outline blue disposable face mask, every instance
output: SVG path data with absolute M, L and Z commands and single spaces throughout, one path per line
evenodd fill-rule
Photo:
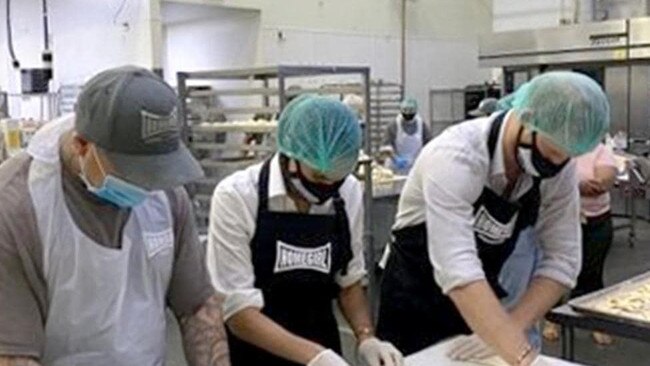
M 97 158 L 95 151 L 93 150 L 94 157 L 99 167 L 101 172 L 105 177 L 100 187 L 93 186 L 86 177 L 83 167 L 83 162 L 80 161 L 81 172 L 80 177 L 84 182 L 88 190 L 96 196 L 113 204 L 121 208 L 132 208 L 142 203 L 149 196 L 149 192 L 137 186 L 112 175 L 106 174 L 101 164 Z

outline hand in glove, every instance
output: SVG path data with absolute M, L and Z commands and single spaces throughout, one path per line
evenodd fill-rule
M 406 169 L 408 166 L 408 160 L 404 158 L 397 156 L 393 158 L 395 166 L 398 169 Z
M 328 349 L 321 352 L 308 363 L 307 366 L 351 366 L 347 362 L 333 351 Z
M 462 336 L 453 342 L 447 356 L 452 359 L 458 361 L 481 360 L 489 358 L 496 355 L 495 351 L 483 341 L 475 334 L 468 336 Z
M 368 366 L 403 366 L 404 363 L 403 356 L 400 351 L 395 348 L 391 343 L 382 341 L 374 337 L 361 341 L 358 350 L 359 353 Z

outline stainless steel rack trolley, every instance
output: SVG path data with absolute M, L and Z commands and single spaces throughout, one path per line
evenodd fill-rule
M 207 176 L 187 187 L 194 203 L 200 232 L 206 233 L 209 217 L 209 207 L 212 192 L 221 179 L 235 171 L 262 161 L 275 152 L 275 134 L 277 126 L 277 117 L 291 98 L 301 94 L 316 94 L 340 97 L 346 94 L 357 94 L 364 99 L 364 116 L 370 116 L 370 98 L 371 92 L 370 71 L 369 67 L 323 66 L 301 66 L 280 65 L 267 67 L 190 72 L 178 72 L 177 84 L 180 101 L 179 119 L 184 127 L 184 139 L 200 162 Z M 372 248 L 371 220 L 372 191 L 370 159 L 359 159 L 367 172 L 364 177 L 364 202 L 365 216 L 364 243 L 367 248 Z M 370 129 L 365 129 L 363 150 L 366 156 L 371 156 Z M 367 262 L 370 267 L 375 263 L 374 250 L 366 250 Z M 371 283 L 375 283 L 371 269 Z

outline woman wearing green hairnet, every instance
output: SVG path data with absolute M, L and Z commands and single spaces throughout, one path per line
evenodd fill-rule
M 510 110 L 462 123 L 450 128 L 426 146 L 416 161 L 401 196 L 391 245 L 392 253 L 387 265 L 381 291 L 378 335 L 391 342 L 407 355 L 450 337 L 459 336 L 451 345 L 449 357 L 463 361 L 477 361 L 497 355 L 511 365 L 544 365 L 545 361 L 531 345 L 525 334 L 576 282 L 580 267 L 581 252 L 578 186 L 573 158 L 588 152 L 597 145 L 609 127 L 609 106 L 606 96 L 598 84 L 584 75 L 570 72 L 552 72 L 536 77 L 509 98 Z M 498 301 L 507 294 L 498 281 L 504 263 L 513 252 L 520 232 L 528 227 L 533 230 L 542 254 L 527 291 L 509 312 Z
M 350 175 L 357 163 L 361 140 L 359 123 L 351 110 L 340 102 L 322 97 L 302 96 L 288 104 L 280 117 L 277 137 L 278 153 L 264 163 L 233 174 L 218 185 L 212 200 L 208 252 L 208 265 L 215 287 L 226 296 L 224 303 L 224 316 L 230 331 L 229 340 L 232 364 L 236 366 L 348 366 L 339 355 L 341 348 L 337 324 L 333 313 L 332 300 L 337 299 L 357 338 L 359 355 L 371 366 L 402 366 L 402 354 L 392 344 L 375 339 L 367 300 L 361 281 L 366 274 L 363 256 L 362 228 L 363 222 L 362 189 L 359 182 Z

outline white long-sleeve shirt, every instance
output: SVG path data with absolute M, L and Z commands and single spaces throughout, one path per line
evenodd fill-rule
M 424 148 L 411 171 L 401 196 L 394 230 L 420 224 L 426 221 L 427 227 L 429 256 L 434 269 L 435 278 L 445 293 L 485 277 L 478 254 L 473 229 L 474 220 L 473 205 L 486 186 L 501 195 L 507 186 L 502 140 L 509 115 L 504 120 L 497 143 L 494 158 L 490 161 L 487 142 L 493 116 L 469 121 L 448 129 Z M 540 185 L 541 205 L 538 220 L 534 228 L 543 256 L 536 269 L 535 276 L 542 276 L 556 281 L 568 287 L 574 287 L 581 266 L 581 237 L 579 221 L 579 197 L 575 163 L 571 161 L 555 178 L 542 180 Z M 522 174 L 510 197 L 512 201 L 517 200 L 531 188 L 533 183 L 532 177 Z
M 252 260 L 250 243 L 255 233 L 258 204 L 258 184 L 262 163 L 233 174 L 222 181 L 216 188 L 212 199 L 207 254 L 208 267 L 213 284 L 217 290 L 226 296 L 224 304 L 224 316 L 226 320 L 245 308 L 252 307 L 260 309 L 264 307 L 264 299 L 261 290 L 255 287 L 255 275 Z M 341 196 L 344 201 L 349 223 L 353 256 L 346 275 L 336 274 L 336 282 L 343 288 L 353 285 L 363 278 L 366 274 L 363 252 L 363 192 L 360 184 L 354 177 L 348 177 L 339 190 Z M 269 211 L 298 212 L 294 202 L 288 196 L 281 172 L 278 155 L 272 158 L 270 166 L 268 191 L 269 199 Z M 334 208 L 331 199 L 322 205 L 312 205 L 310 214 L 334 214 Z

